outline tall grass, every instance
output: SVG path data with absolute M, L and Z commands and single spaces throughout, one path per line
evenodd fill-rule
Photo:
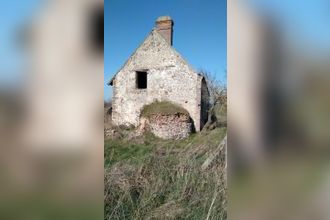
M 223 128 L 218 128 L 206 133 L 193 135 L 192 137 L 181 141 L 169 141 L 161 140 L 151 136 L 145 136 L 142 143 L 134 143 L 134 140 L 129 142 L 108 140 L 105 147 L 105 219 L 223 219 L 227 219 L 226 208 L 225 155 L 224 150 L 214 164 L 206 170 L 202 170 L 201 166 L 207 157 L 214 151 L 221 141 L 227 131 Z

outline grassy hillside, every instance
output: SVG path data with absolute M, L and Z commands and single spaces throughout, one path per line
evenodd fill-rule
M 105 219 L 226 219 L 226 195 L 225 172 L 225 153 L 223 148 L 216 162 L 204 170 L 201 167 L 204 162 L 218 147 L 226 132 L 226 128 L 217 128 L 213 130 L 191 135 L 189 138 L 180 141 L 162 140 L 157 138 L 150 134 L 130 140 L 123 138 L 115 140 L 105 140 Z

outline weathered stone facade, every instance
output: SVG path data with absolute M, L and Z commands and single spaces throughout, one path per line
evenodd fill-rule
M 117 74 L 113 78 L 109 84 L 113 86 L 113 95 L 112 116 L 113 124 L 118 125 L 130 125 L 139 126 L 140 114 L 142 107 L 155 101 L 170 101 L 182 107 L 188 111 L 193 121 L 193 126 L 196 131 L 200 131 L 201 127 L 204 123 L 206 113 L 208 109 L 204 106 L 202 113 L 202 86 L 206 86 L 204 78 L 193 70 L 190 66 L 162 35 L 155 28 L 128 60 Z M 146 73 L 146 88 L 138 88 L 138 73 Z

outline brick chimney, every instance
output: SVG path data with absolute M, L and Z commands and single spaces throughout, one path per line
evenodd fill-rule
M 172 46 L 173 40 L 172 41 L 173 35 L 173 27 L 174 23 L 170 16 L 160 16 L 156 21 L 156 28 L 157 32 L 161 34 L 168 43 Z

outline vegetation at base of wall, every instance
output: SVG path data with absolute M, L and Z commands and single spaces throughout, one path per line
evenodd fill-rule
M 161 114 L 168 115 L 180 113 L 182 114 L 189 115 L 189 113 L 183 108 L 175 104 L 168 101 L 156 101 L 152 103 L 144 106 L 141 112 L 141 116 L 148 117 L 155 114 Z
M 226 219 L 227 215 L 226 185 L 225 168 L 225 151 L 223 150 L 216 162 L 205 170 L 201 168 L 205 160 L 216 150 L 226 133 L 226 128 L 217 128 L 207 132 L 194 134 L 183 140 L 178 141 L 158 139 L 151 134 L 146 134 L 145 136 L 128 139 L 123 138 L 114 140 L 106 140 L 105 145 L 105 219 Z

